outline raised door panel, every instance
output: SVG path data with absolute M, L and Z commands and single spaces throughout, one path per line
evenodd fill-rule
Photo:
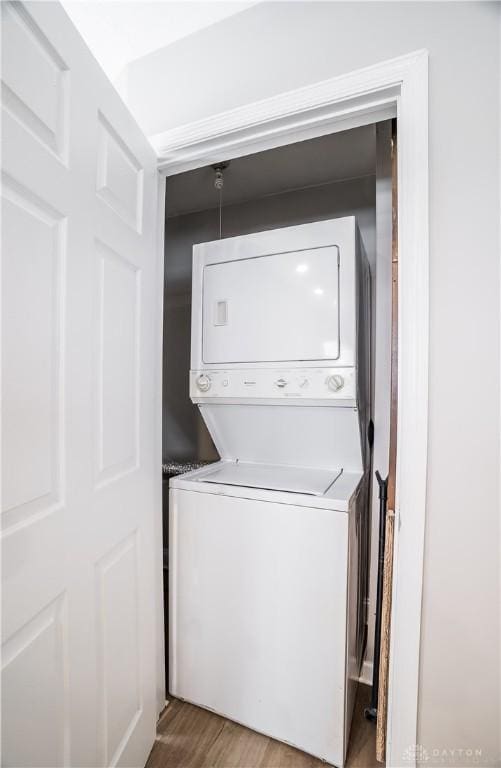
M 69 73 L 67 65 L 30 14 L 21 3 L 4 3 L 2 5 L 2 102 L 5 108 L 38 140 L 64 161 L 67 161 L 68 137 Z M 26 77 L 26 72 L 30 72 L 30 77 Z M 18 65 L 22 59 L 23 67 Z
M 116 765 L 142 713 L 141 668 L 141 653 L 139 637 L 137 532 L 133 532 L 98 561 L 96 571 L 99 615 L 98 630 L 100 660 L 99 669 L 99 680 L 101 700 L 101 745 L 103 765 Z
M 2 240 L 3 262 L 2 299 L 3 394 L 2 469 L 3 480 L 2 495 L 3 529 L 22 524 L 33 515 L 47 512 L 62 502 L 64 470 L 63 451 L 63 357 L 64 268 L 66 239 L 65 219 L 60 213 L 6 176 L 2 180 Z
M 2 765 L 29 768 L 61 768 L 70 764 L 69 692 L 66 599 L 64 593 L 43 609 L 9 638 L 2 646 Z
M 130 149 L 103 114 L 99 112 L 98 123 L 97 189 L 98 197 L 108 204 L 115 213 L 119 216 L 134 230 L 140 234 L 142 230 L 143 186 L 143 168 Z
M 98 333 L 97 342 L 98 456 L 97 479 L 98 484 L 113 481 L 139 466 L 139 364 L 141 272 L 136 266 L 100 241 L 96 241 L 98 287 L 96 293 L 99 299 L 97 318 Z

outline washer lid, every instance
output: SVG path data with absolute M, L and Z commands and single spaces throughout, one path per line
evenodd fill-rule
M 263 466 L 303 468 L 308 467 L 325 471 L 333 476 L 341 466 L 346 471 L 363 471 L 359 414 L 356 409 L 349 407 L 291 405 L 285 402 L 274 405 L 228 404 L 221 402 L 199 404 L 200 412 L 208 428 L 220 457 L 224 461 Z
M 206 474 L 200 479 L 204 482 L 227 485 L 235 485 L 247 487 L 290 492 L 318 496 L 323 496 L 330 487 L 342 473 L 342 469 L 331 470 L 302 467 L 239 462 L 229 462 L 216 466 L 213 472 Z

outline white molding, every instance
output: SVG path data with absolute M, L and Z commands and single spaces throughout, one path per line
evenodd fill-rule
M 402 83 L 415 63 L 424 55 L 422 50 L 413 53 L 246 105 L 148 137 L 159 157 L 159 167 L 169 175 L 278 146 L 343 130 L 394 116 L 397 97 Z
M 165 221 L 165 202 L 166 180 L 164 175 L 159 172 L 157 188 L 157 256 L 156 312 L 157 324 L 156 332 L 157 336 L 155 342 L 157 352 L 155 358 L 156 362 L 155 379 L 156 384 L 155 399 L 155 411 L 158 415 L 155 426 L 155 467 L 160 467 L 163 461 L 162 432 L 163 390 L 163 329 L 164 297 L 164 243 Z M 156 690 L 157 714 L 160 715 L 166 705 L 165 666 L 165 636 L 164 613 L 163 574 L 163 548 L 159 545 L 155 550 L 156 588 L 155 602 L 156 610 Z M 155 532 L 157 542 L 161 543 L 163 539 L 163 495 L 162 480 L 160 472 L 155 480 Z
M 399 352 L 396 503 L 394 573 L 389 681 L 387 765 L 400 766 L 406 749 L 417 744 L 420 638 L 427 472 L 428 418 L 429 301 L 428 92 L 428 56 L 420 55 L 408 70 L 401 84 L 398 111 L 399 298 L 399 321 L 398 344 Z
M 417 738 L 420 635 L 427 463 L 428 389 L 428 52 L 422 50 L 208 118 L 149 138 L 159 153 L 159 168 L 167 175 L 333 132 L 398 114 L 399 222 L 399 398 L 396 514 L 391 647 L 390 651 L 387 766 L 402 766 L 405 749 L 415 746 Z M 404 761 L 408 768 L 416 766 L 412 757 Z

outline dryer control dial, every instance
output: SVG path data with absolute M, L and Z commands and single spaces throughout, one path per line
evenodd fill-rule
M 344 377 L 338 374 L 334 374 L 327 377 L 326 383 L 328 387 L 331 391 L 336 392 L 340 390 L 344 385 Z
M 200 374 L 197 379 L 196 382 L 198 389 L 202 392 L 206 392 L 210 389 L 211 385 L 211 381 L 210 377 L 204 374 Z

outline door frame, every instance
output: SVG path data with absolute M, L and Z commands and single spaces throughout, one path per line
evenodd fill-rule
M 428 51 L 420 50 L 406 55 L 203 119 L 150 137 L 159 157 L 159 172 L 166 176 L 246 155 L 396 116 L 398 120 L 398 243 L 399 265 L 398 306 L 398 383 L 399 401 L 397 433 L 396 508 L 388 703 L 386 766 L 414 766 L 417 740 L 421 617 L 427 469 L 429 330 L 428 133 Z

